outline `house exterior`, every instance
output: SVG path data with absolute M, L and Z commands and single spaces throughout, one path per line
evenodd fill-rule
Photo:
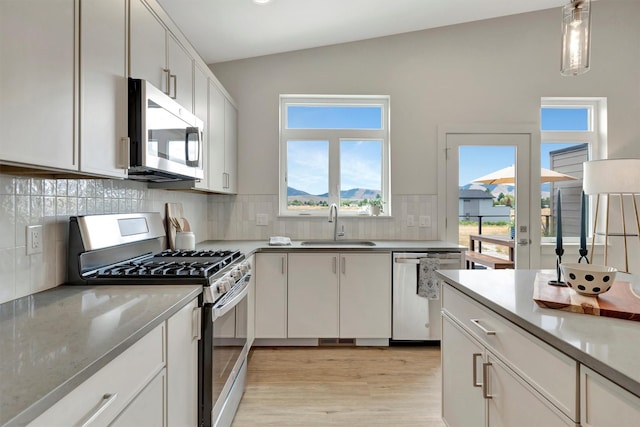
M 477 189 L 459 190 L 459 192 L 459 206 L 460 220 L 468 220 L 475 221 L 480 219 L 483 223 L 490 222 L 510 222 L 510 206 L 493 206 L 494 197 L 491 193 Z

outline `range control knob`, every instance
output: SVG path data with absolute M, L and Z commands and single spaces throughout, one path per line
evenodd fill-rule
M 241 268 L 237 268 L 233 270 L 232 269 L 231 273 L 230 273 L 234 280 L 238 280 L 242 275 L 242 273 Z
M 243 274 L 245 274 L 250 271 L 250 264 L 248 261 L 244 261 L 240 266 L 240 268 Z

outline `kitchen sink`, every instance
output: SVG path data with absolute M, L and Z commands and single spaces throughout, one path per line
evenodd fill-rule
M 310 241 L 305 241 L 301 242 L 301 246 L 376 246 L 376 243 L 371 241 L 349 240 L 314 240 Z

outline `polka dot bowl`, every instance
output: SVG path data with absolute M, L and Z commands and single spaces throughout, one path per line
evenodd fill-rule
M 564 279 L 568 286 L 579 294 L 587 296 L 596 296 L 608 291 L 613 283 L 617 272 L 616 268 L 603 265 L 598 265 L 582 263 L 561 263 L 560 267 L 562 271 Z

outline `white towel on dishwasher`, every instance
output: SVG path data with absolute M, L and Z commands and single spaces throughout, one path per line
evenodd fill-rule
M 440 281 L 436 275 L 435 271 L 440 268 L 440 260 L 437 258 L 420 258 L 419 263 L 418 274 L 417 295 L 426 298 L 433 300 L 438 300 L 440 297 Z

